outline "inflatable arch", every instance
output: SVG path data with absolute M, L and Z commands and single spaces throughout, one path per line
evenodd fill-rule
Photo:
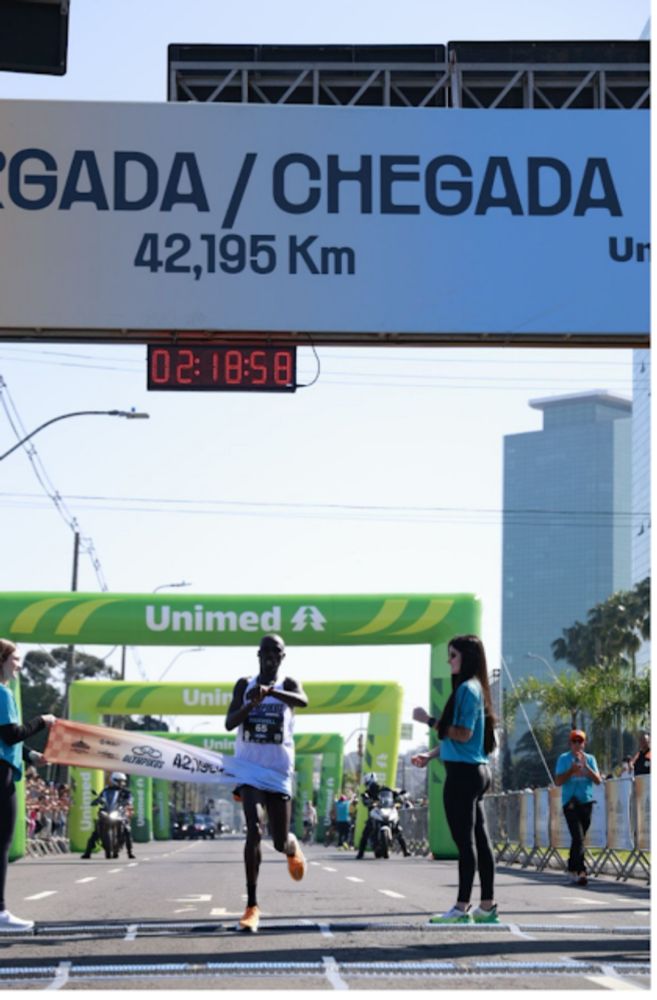
M 289 595 L 187 595 L 35 592 L 0 594 L 0 633 L 18 642 L 88 645 L 153 645 L 256 646 L 264 632 L 279 632 L 289 646 L 336 646 L 424 644 L 430 647 L 428 709 L 432 715 L 439 715 L 450 688 L 445 646 L 453 634 L 480 632 L 480 604 L 472 594 Z M 92 681 L 71 685 L 71 717 L 84 722 L 101 723 L 103 714 L 223 714 L 234 683 L 213 685 L 129 684 L 125 681 L 106 684 Z M 370 711 L 364 766 L 389 784 L 395 780 L 402 691 L 397 685 L 366 683 L 316 683 L 303 676 L 313 715 Z M 438 764 L 432 766 L 429 784 L 429 846 L 435 857 L 452 858 L 457 854 L 446 824 L 442 802 L 443 768 Z M 88 802 L 93 774 L 79 770 L 71 814 L 72 848 L 79 849 L 92 821 Z

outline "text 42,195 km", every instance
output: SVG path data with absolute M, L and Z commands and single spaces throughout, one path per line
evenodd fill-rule
M 356 271 L 356 256 L 353 247 L 321 245 L 318 235 L 290 235 L 282 240 L 285 249 L 279 252 L 276 235 L 268 234 L 242 235 L 231 232 L 218 237 L 214 234 L 201 234 L 193 239 L 185 233 L 173 233 L 163 237 L 157 233 L 145 233 L 141 238 L 134 260 L 134 266 L 146 269 L 152 273 L 187 274 L 198 280 L 205 275 L 219 274 L 234 275 L 249 271 L 258 275 L 268 275 L 280 268 L 290 275 L 354 275 Z

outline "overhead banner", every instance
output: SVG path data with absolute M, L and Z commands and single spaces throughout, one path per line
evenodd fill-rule
M 89 593 L 71 592 L 0 593 L 0 633 L 19 641 L 74 642 L 78 644 L 113 643 L 143 645 L 257 645 L 264 633 L 279 632 L 287 643 L 299 645 L 359 645 L 432 643 L 467 630 L 478 600 L 468 594 L 311 595 L 174 595 Z
M 347 337 L 351 334 L 432 335 L 646 335 L 649 327 L 649 115 L 640 111 L 572 111 L 492 110 L 7 101 L 0 103 L 0 330 L 123 330 L 304 331 Z

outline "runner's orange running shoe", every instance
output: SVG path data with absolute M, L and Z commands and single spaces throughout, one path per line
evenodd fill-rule
M 247 906 L 244 914 L 238 924 L 238 930 L 254 933 L 258 931 L 260 916 L 260 910 L 258 906 Z
M 304 877 L 306 870 L 306 860 L 299 846 L 297 845 L 295 854 L 287 856 L 288 869 L 291 876 L 294 880 L 299 881 Z

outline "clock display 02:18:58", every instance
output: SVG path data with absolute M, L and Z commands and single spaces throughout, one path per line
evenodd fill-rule
M 187 344 L 183 345 L 148 345 L 147 389 L 152 390 L 272 391 L 291 392 L 296 391 L 296 346 L 280 346 Z

